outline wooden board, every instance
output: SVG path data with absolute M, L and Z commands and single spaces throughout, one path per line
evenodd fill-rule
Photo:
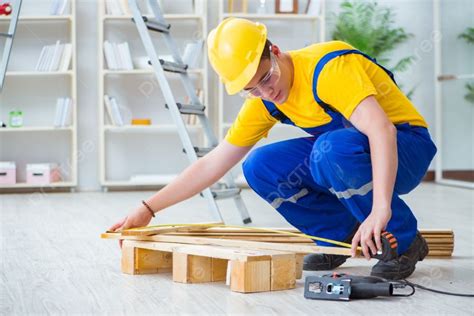
M 279 243 L 260 242 L 252 241 L 232 240 L 198 237 L 176 236 L 157 235 L 149 236 L 122 236 L 118 233 L 106 233 L 102 234 L 102 238 L 113 239 L 138 240 L 153 241 L 158 241 L 166 243 L 179 243 L 197 245 L 212 245 L 230 247 L 236 247 L 260 250 L 269 250 L 286 251 L 298 253 L 320 253 L 344 255 L 351 256 L 350 248 L 332 247 L 324 247 L 315 245 Z

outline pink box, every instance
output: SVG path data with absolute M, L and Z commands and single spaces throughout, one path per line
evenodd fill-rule
M 51 163 L 44 163 L 40 164 L 27 164 L 26 173 L 26 182 L 29 184 L 47 184 L 55 182 L 61 181 L 61 175 L 60 170 L 57 164 Z
M 0 162 L 0 185 L 9 185 L 16 184 L 16 166 L 15 162 Z

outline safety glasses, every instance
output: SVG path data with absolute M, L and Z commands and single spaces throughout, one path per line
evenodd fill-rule
M 272 52 L 270 55 L 271 64 L 271 68 L 259 82 L 256 86 L 250 89 L 245 89 L 241 90 L 240 95 L 244 98 L 258 98 L 262 96 L 264 92 L 269 90 L 269 88 L 273 88 L 280 78 L 281 72 L 277 60 Z

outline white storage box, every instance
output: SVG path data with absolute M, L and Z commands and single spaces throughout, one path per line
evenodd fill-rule
M 27 164 L 26 171 L 26 179 L 28 184 L 49 184 L 49 183 L 61 181 L 61 175 L 60 170 L 58 164 L 52 163 L 43 163 L 39 164 Z
M 16 184 L 16 164 L 17 163 L 9 161 L 11 162 L 0 162 L 0 185 L 9 185 Z

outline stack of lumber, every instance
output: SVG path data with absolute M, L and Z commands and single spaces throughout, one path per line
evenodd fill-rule
M 448 229 L 425 229 L 421 231 L 422 235 L 426 240 L 428 244 L 429 248 L 429 252 L 428 256 L 433 257 L 451 257 L 454 249 L 454 234 L 452 230 Z
M 127 230 L 120 232 L 109 232 L 102 234 L 101 238 L 124 239 L 148 241 L 174 242 L 188 244 L 208 244 L 224 246 L 249 247 L 255 249 L 268 249 L 304 253 L 321 252 L 331 254 L 343 254 L 350 255 L 350 249 L 346 248 L 332 247 L 319 247 L 315 245 L 313 240 L 303 236 L 297 229 L 291 228 L 286 228 L 218 227 L 208 224 L 188 226 L 172 225 L 174 226 L 152 226 Z M 420 232 L 427 242 L 430 250 L 429 256 L 444 257 L 451 256 L 454 248 L 454 232 L 450 229 L 421 229 Z

